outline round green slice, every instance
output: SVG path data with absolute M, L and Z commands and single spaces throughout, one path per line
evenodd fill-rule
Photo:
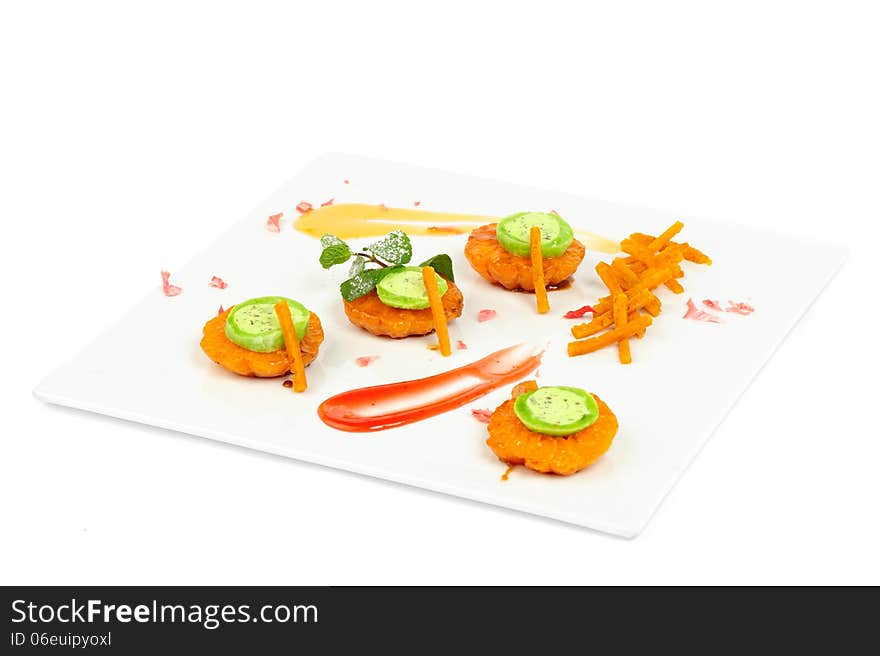
M 515 402 L 514 411 L 523 424 L 532 431 L 552 436 L 565 436 L 573 434 L 591 425 L 598 419 L 599 411 L 594 397 L 580 388 L 555 386 L 551 387 L 542 387 L 537 390 L 520 395 Z
M 504 218 L 498 224 L 496 230 L 497 239 L 503 248 L 512 254 L 523 257 L 530 257 L 530 229 L 536 225 L 541 231 L 541 247 L 542 255 L 547 258 L 557 257 L 561 255 L 568 249 L 574 238 L 573 230 L 569 224 L 556 214 L 536 212 L 521 212 Z
M 424 282 L 421 267 L 405 267 L 385 276 L 378 284 L 376 289 L 380 300 L 385 304 L 391 307 L 416 310 L 429 308 L 430 304 Z M 437 275 L 438 290 L 441 296 L 448 290 L 448 284 L 441 276 Z
M 285 348 L 281 328 L 273 306 L 283 300 L 287 302 L 298 338 L 302 340 L 305 335 L 310 313 L 304 306 L 295 300 L 278 296 L 267 296 L 248 300 L 235 306 L 228 315 L 225 328 L 226 337 L 234 343 L 248 350 L 258 352 L 270 352 Z

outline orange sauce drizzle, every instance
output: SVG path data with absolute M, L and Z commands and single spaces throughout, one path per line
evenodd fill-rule
M 357 203 L 341 203 L 313 209 L 300 215 L 294 222 L 294 228 L 317 239 L 328 232 L 344 239 L 351 238 L 381 236 L 393 230 L 403 230 L 410 235 L 433 236 L 445 236 L 465 234 L 482 225 L 497 222 L 499 218 L 490 216 L 440 212 Z M 588 250 L 611 254 L 620 253 L 620 243 L 588 231 L 575 229 L 576 233 Z

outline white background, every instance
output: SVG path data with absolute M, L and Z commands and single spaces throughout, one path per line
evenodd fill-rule
M 0 10 L 0 207 L 3 291 L 0 470 L 0 583 L 70 584 L 717 583 L 880 583 L 878 509 L 877 261 L 880 212 L 880 120 L 878 15 L 870 2 L 562 3 L 422 3 L 8 2 Z M 639 538 L 627 541 L 504 510 L 40 403 L 30 396 L 37 382 L 158 283 L 160 268 L 176 269 L 317 154 L 346 151 L 824 238 L 850 245 L 851 259 L 755 381 Z

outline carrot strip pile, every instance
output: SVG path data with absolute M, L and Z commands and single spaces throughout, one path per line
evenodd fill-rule
M 541 246 L 541 234 L 540 229 L 536 226 L 530 227 L 530 254 L 532 275 L 535 291 L 538 313 L 543 314 L 548 312 L 550 308 L 545 282 L 543 263 L 543 256 Z
M 596 267 L 596 272 L 608 290 L 608 295 L 601 298 L 592 306 L 594 310 L 592 321 L 571 327 L 572 336 L 579 340 L 568 344 L 569 356 L 583 355 L 616 343 L 618 347 L 618 358 L 623 365 L 633 362 L 629 339 L 634 336 L 642 339 L 646 329 L 662 310 L 662 303 L 654 291 L 662 285 L 677 295 L 685 291 L 679 280 L 684 276 L 681 261 L 711 265 L 712 259 L 687 243 L 678 243 L 671 240 L 685 227 L 679 220 L 656 237 L 642 233 L 634 233 L 621 242 L 621 250 L 627 255 L 615 258 L 610 264 L 601 261 Z
M 451 346 L 445 312 L 442 304 L 442 300 L 437 283 L 435 270 L 430 265 L 422 268 L 423 279 L 426 289 L 430 305 L 434 327 L 438 338 L 439 350 L 443 356 L 447 356 L 451 355 Z
M 289 308 L 286 301 L 280 301 L 273 307 L 279 321 L 286 350 L 293 380 L 293 390 L 298 393 L 304 392 L 307 388 L 306 373 L 299 341 Z

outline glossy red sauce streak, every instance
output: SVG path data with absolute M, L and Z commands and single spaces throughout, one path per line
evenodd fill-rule
M 431 377 L 357 389 L 341 393 L 326 400 L 318 407 L 318 414 L 323 422 L 336 429 L 352 432 L 366 432 L 383 430 L 416 422 L 452 410 L 481 397 L 499 387 L 513 382 L 533 372 L 540 363 L 542 353 L 530 344 L 519 344 L 493 353 L 478 361 Z

